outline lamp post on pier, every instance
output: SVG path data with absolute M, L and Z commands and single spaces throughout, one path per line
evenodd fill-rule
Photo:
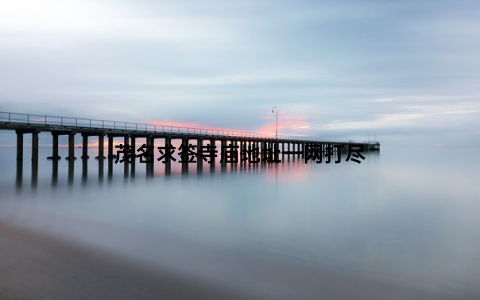
M 275 113 L 276 111 L 276 140 L 278 140 L 278 109 L 275 105 L 272 109 L 272 113 Z

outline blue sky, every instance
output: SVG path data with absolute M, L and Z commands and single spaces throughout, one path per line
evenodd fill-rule
M 410 144 L 421 146 L 477 146 L 480 140 L 480 1 L 472 1 L 265 1 L 173 1 L 3 0 L 0 5 L 0 111 L 61 115 L 133 121 L 169 123 L 255 131 L 273 131 L 275 118 L 270 112 L 273 105 L 280 109 L 280 133 L 346 139 L 366 140 L 369 133 L 385 144 L 396 146 Z M 0 137 L 7 143 L 13 135 L 2 133 Z

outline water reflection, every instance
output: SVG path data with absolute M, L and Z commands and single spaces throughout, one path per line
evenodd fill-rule
M 285 298 L 312 299 L 319 295 L 329 299 L 342 299 L 355 297 L 329 297 L 326 291 L 334 288 L 370 299 L 389 299 L 374 296 L 377 291 L 385 290 L 401 299 L 477 299 L 480 292 L 477 283 L 480 273 L 480 230 L 478 193 L 478 162 L 448 163 L 449 153 L 384 153 L 370 152 L 361 164 L 346 162 L 342 152 L 342 164 L 304 163 L 303 159 L 283 156 L 281 163 L 239 164 L 235 166 L 212 164 L 201 168 L 190 165 L 187 173 L 177 161 L 170 166 L 157 161 L 154 165 L 137 163 L 135 172 L 111 160 L 61 161 L 40 160 L 36 171 L 38 178 L 34 180 L 35 169 L 26 161 L 24 166 L 17 162 L 17 174 L 4 174 L 0 212 L 0 220 L 17 221 L 41 231 L 53 231 L 59 236 L 147 262 L 152 266 L 167 266 L 173 270 L 199 276 L 204 279 L 242 288 L 265 289 L 282 295 L 286 291 L 292 292 Z M 431 297 L 412 297 L 408 291 L 419 291 Z M 357 295 L 349 288 L 370 286 Z M 14 180 L 21 193 L 9 192 Z M 108 168 L 106 184 L 102 184 L 104 166 Z M 38 192 L 29 194 L 28 181 Z M 12 161 L 7 170 L 16 169 Z
M 136 169 L 136 160 L 133 160 L 131 164 L 130 165 L 130 175 L 131 177 L 135 177 Z
M 68 159 L 68 185 L 73 185 L 74 179 L 74 170 L 75 160 L 73 159 Z
M 52 162 L 52 187 L 56 187 L 58 183 L 58 161 L 57 159 L 53 159 Z
M 213 160 L 212 163 L 202 162 L 197 162 L 193 164 L 187 163 L 170 162 L 164 163 L 155 160 L 154 164 L 148 163 L 140 163 L 141 168 L 137 168 L 138 162 L 134 163 L 115 163 L 115 158 L 109 158 L 92 160 L 85 158 L 78 160 L 66 160 L 66 165 L 67 170 L 66 175 L 68 185 L 73 185 L 75 182 L 75 164 L 81 164 L 81 172 L 79 177 L 82 185 L 88 185 L 90 175 L 95 172 L 99 183 L 103 182 L 105 165 L 107 165 L 107 180 L 112 181 L 117 175 L 122 174 L 124 178 L 135 178 L 138 173 L 145 174 L 146 178 L 161 177 L 166 177 L 178 174 L 185 177 L 192 176 L 212 175 L 217 172 L 220 174 L 243 173 L 252 173 L 263 172 L 268 176 L 273 176 L 278 177 L 279 169 L 284 170 L 286 168 L 293 172 L 297 169 L 302 170 L 306 168 L 311 164 L 317 164 L 310 160 L 306 165 L 303 158 L 294 158 L 298 155 L 281 155 L 281 163 L 271 163 L 264 161 L 257 163 L 250 163 L 246 161 L 240 161 L 236 164 L 227 163 L 223 163 Z M 56 188 L 62 176 L 61 170 L 66 166 L 57 159 L 50 160 L 46 163 L 42 162 L 42 167 L 45 169 L 51 168 L 51 186 Z M 22 160 L 18 160 L 16 166 L 16 187 L 21 188 L 23 184 L 24 170 L 24 164 Z M 38 184 L 39 163 L 32 160 L 31 169 L 31 186 L 35 188 Z M 366 153 L 369 163 L 375 163 L 379 161 L 380 151 Z M 204 169 L 204 165 L 208 165 L 208 169 Z
M 123 162 L 124 172 L 124 177 L 128 177 L 129 175 L 129 171 L 130 163 L 126 163 L 128 162 L 127 161 Z M 125 144 L 127 144 L 126 141 Z
M 17 189 L 21 188 L 22 187 L 23 179 L 23 161 L 21 160 L 17 160 L 16 163 L 16 185 Z
M 36 188 L 37 187 L 38 179 L 38 160 L 34 159 L 36 160 L 32 160 L 31 168 L 31 172 L 32 176 L 31 177 L 31 181 L 32 189 Z
M 146 165 L 146 176 L 149 177 L 154 177 L 154 163 L 148 163 L 144 164 Z
M 113 159 L 114 158 L 110 157 L 108 159 L 108 179 L 110 182 L 113 176 Z
M 82 163 L 82 183 L 84 186 L 87 182 L 88 176 L 88 158 L 84 157 L 81 159 Z
M 102 157 L 101 156 L 98 160 L 98 178 L 99 182 L 103 181 L 104 171 L 104 158 Z

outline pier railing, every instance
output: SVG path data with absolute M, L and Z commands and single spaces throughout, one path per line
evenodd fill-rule
M 85 128 L 103 130 L 126 130 L 138 132 L 143 132 L 156 134 L 169 133 L 200 135 L 216 137 L 223 137 L 228 136 L 246 138 L 266 138 L 282 140 L 317 141 L 327 142 L 323 139 L 302 136 L 286 135 L 278 135 L 266 133 L 261 133 L 242 131 L 223 130 L 176 126 L 168 125 L 117 121 L 81 118 L 58 116 L 3 112 L 0 111 L 0 122 L 11 124 L 38 125 L 62 127 L 76 129 L 83 129 Z M 331 142 L 342 142 L 340 141 L 335 141 L 331 140 Z

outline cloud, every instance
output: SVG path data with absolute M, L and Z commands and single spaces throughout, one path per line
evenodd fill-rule
M 0 32 L 10 32 L 21 36 L 32 35 L 51 35 L 55 37 L 68 36 L 68 40 L 72 41 L 76 38 L 101 38 L 131 40 L 144 40 L 174 42 L 180 42 L 184 41 L 197 42 L 219 38 L 225 41 L 229 40 L 228 26 L 219 18 L 207 18 L 177 15 L 169 12 L 172 8 L 168 5 L 162 5 L 159 15 L 147 16 L 124 5 L 120 2 L 110 2 L 67 0 L 48 0 L 40 2 L 32 0 L 17 0 L 3 4 L 0 13 Z
M 480 61 L 477 57 L 480 47 L 475 30 L 480 24 L 474 13 L 480 6 L 477 2 L 459 1 L 453 6 L 437 1 L 406 1 L 388 5 L 376 1 L 358 2 L 347 0 L 332 2 L 298 1 L 294 3 L 286 1 L 139 1 L 20 0 L 2 2 L 0 13 L 0 110 L 143 122 L 169 120 L 173 124 L 214 128 L 234 128 L 238 130 L 275 132 L 275 121 L 270 111 L 273 106 L 279 107 L 279 134 L 334 135 L 346 139 L 372 129 L 403 141 L 416 132 L 457 135 L 466 140 L 475 140 L 478 126 Z
M 407 113 L 385 113 L 376 115 L 373 119 L 365 121 L 335 121 L 315 127 L 319 130 L 368 130 L 410 128 L 416 128 L 428 126 L 428 125 L 437 127 L 439 129 L 445 126 L 461 127 L 465 122 L 477 120 L 480 113 L 480 103 L 472 103 L 469 105 L 460 103 L 456 105 L 435 105 L 431 104 L 427 105 L 407 106 L 402 108 L 413 112 Z M 396 108 L 391 111 L 397 111 L 401 109 Z
M 381 98 L 383 99 L 377 99 L 373 101 L 375 102 L 390 102 L 395 100 L 391 98 Z

